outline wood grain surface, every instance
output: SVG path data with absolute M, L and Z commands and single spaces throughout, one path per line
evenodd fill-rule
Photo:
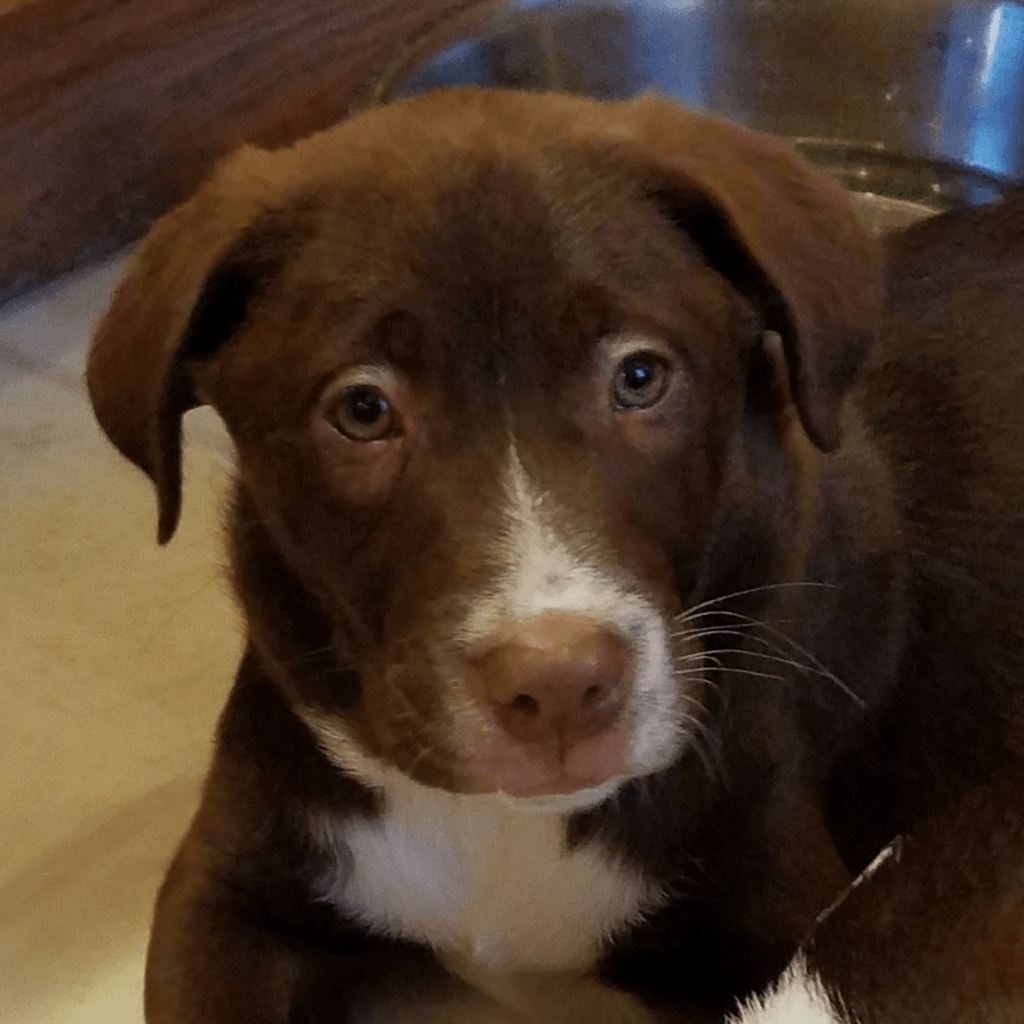
M 279 146 L 344 117 L 359 89 L 406 48 L 435 32 L 440 40 L 450 24 L 454 35 L 493 3 L 470 0 L 34 0 L 14 6 L 0 5 L 0 301 L 139 237 L 160 213 L 192 191 L 215 160 L 245 140 Z

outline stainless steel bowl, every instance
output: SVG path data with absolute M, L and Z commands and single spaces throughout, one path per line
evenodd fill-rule
M 988 202 L 1024 175 L 1024 3 L 962 0 L 514 0 L 486 5 L 491 14 L 475 23 L 472 34 L 432 53 L 428 45 L 394 72 L 381 91 L 398 97 L 445 85 L 469 84 L 569 91 L 605 98 L 625 98 L 654 88 L 690 105 L 752 127 L 789 137 L 811 161 L 837 176 L 850 188 L 871 227 L 880 232 L 950 206 Z M 457 25 L 447 39 L 459 36 Z

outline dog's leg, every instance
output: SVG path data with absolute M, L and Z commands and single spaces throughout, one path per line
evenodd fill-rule
M 152 936 L 147 957 L 145 1003 L 146 1024 L 226 1024 L 231 1021 L 248 1024 L 282 1024 L 289 1019 L 289 1010 L 301 973 L 301 959 L 281 941 L 251 925 L 223 914 L 215 900 L 196 890 L 182 878 L 179 858 L 161 893 L 156 915 L 157 927 Z
M 444 972 L 428 952 L 381 942 L 353 931 L 343 949 L 323 947 L 262 918 L 265 911 L 229 892 L 222 881 L 205 886 L 194 878 L 195 856 L 187 841 L 161 892 L 147 964 L 145 1008 L 147 1024 L 435 1024 L 469 1024 L 525 1024 L 518 1015 L 506 1011 Z
M 308 920 L 281 911 L 291 903 L 291 894 L 274 892 L 275 865 L 234 854 L 235 867 L 223 867 L 224 857 L 211 849 L 211 828 L 221 837 L 232 828 L 201 810 L 168 875 L 159 898 L 147 965 L 146 1014 L 147 1024 L 654 1024 L 655 1019 L 636 999 L 585 976 L 493 976 L 464 964 L 449 971 L 431 951 L 413 944 L 374 937 L 356 926 L 324 928 L 315 905 Z M 248 893 L 252 877 L 263 880 L 258 899 Z
M 373 936 L 354 924 L 346 924 L 318 898 L 309 851 L 268 827 L 252 828 L 252 811 L 265 801 L 248 799 L 235 785 L 229 759 L 222 756 L 215 761 L 199 811 L 171 867 L 158 898 L 147 961 L 145 1006 L 147 1024 L 355 1024 L 389 1019 L 373 1015 L 377 1006 L 390 1006 L 397 1024 L 403 1002 L 426 1010 L 449 999 L 463 1003 L 469 987 L 448 974 L 428 949 Z
M 396 955 L 392 960 L 370 951 L 365 956 L 316 953 L 295 948 L 241 918 L 233 920 L 199 901 L 173 901 L 162 909 L 188 932 L 172 932 L 165 917 L 159 936 L 174 936 L 173 945 L 156 937 L 151 947 L 147 972 L 146 1015 L 148 1024 L 381 1024 L 654 1024 L 657 1019 L 632 998 L 585 977 L 509 978 L 479 988 L 440 971 L 424 957 Z

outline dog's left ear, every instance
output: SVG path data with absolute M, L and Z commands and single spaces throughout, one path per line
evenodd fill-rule
M 877 333 L 883 294 L 881 262 L 876 244 L 860 223 L 845 192 L 833 180 L 814 170 L 784 141 L 689 111 L 673 103 L 650 97 L 617 106 L 617 125 L 606 139 L 617 159 L 632 163 L 644 189 L 674 223 L 695 241 L 712 267 L 729 280 L 757 309 L 764 329 L 776 331 L 783 339 L 790 385 L 804 429 L 818 448 L 829 452 L 840 444 L 840 406 Z

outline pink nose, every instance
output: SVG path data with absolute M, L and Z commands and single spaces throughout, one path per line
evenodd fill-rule
M 470 659 L 485 697 L 499 726 L 517 742 L 540 745 L 556 752 L 562 761 L 570 748 L 611 728 L 620 718 L 632 687 L 633 660 L 623 639 L 592 619 L 565 613 L 552 613 L 501 629 L 482 652 Z

